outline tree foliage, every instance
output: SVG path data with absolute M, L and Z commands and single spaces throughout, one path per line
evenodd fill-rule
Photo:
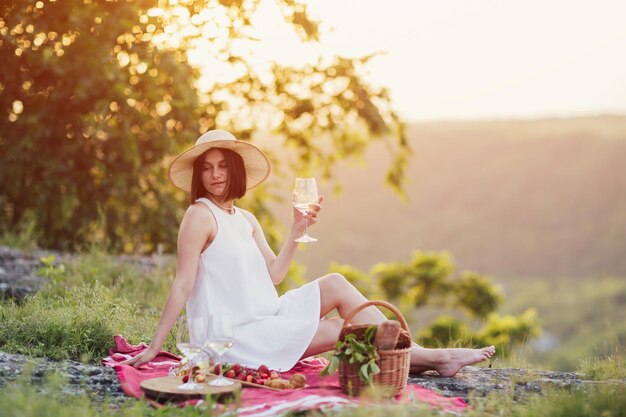
M 300 66 L 259 61 L 255 55 L 254 15 L 262 1 L 258 0 L 180 0 L 176 2 L 137 0 L 44 0 L 37 2 L 17 2 L 0 6 L 0 58 L 4 65 L 0 77 L 0 215 L 3 230 L 12 230 L 31 217 L 44 247 L 71 248 L 92 241 L 107 241 L 110 247 L 128 251 L 153 251 L 160 242 L 171 250 L 185 197 L 166 183 L 166 166 L 173 155 L 192 144 L 199 134 L 214 128 L 228 129 L 244 140 L 259 141 L 259 131 L 280 137 L 280 156 L 287 161 L 281 166 L 277 157 L 272 158 L 277 173 L 295 169 L 316 171 L 330 178 L 334 163 L 343 158 L 359 156 L 374 138 L 386 140 L 395 160 L 386 177 L 390 185 L 400 191 L 409 151 L 401 122 L 391 108 L 387 91 L 370 86 L 362 79 L 363 67 L 369 57 L 347 58 L 325 53 Z M 305 5 L 293 0 L 275 0 L 286 24 L 301 37 L 303 44 L 315 45 L 322 35 L 318 23 L 309 18 Z M 246 203 L 259 212 L 265 225 L 271 225 L 273 217 L 263 203 L 268 191 L 261 188 Z M 278 236 L 270 230 L 270 238 L 275 244 Z
M 481 345 L 496 345 L 499 352 L 505 355 L 511 352 L 513 348 L 539 335 L 540 329 L 535 310 L 530 309 L 518 316 L 509 315 L 501 316 L 495 312 L 504 300 L 501 290 L 491 282 L 489 278 L 474 272 L 462 271 L 459 275 L 455 275 L 455 266 L 451 255 L 446 252 L 423 252 L 415 251 L 410 262 L 398 262 L 380 263 L 373 266 L 368 274 L 348 265 L 331 265 L 332 271 L 339 271 L 369 298 L 384 298 L 398 305 L 405 316 L 409 316 L 412 311 L 420 307 L 445 308 L 458 313 L 464 312 L 469 320 L 462 321 L 461 314 L 452 315 L 448 314 L 438 317 L 426 328 L 420 330 L 416 333 L 418 341 L 427 346 L 446 346 L 462 344 Z
M 4 64 L 0 82 L 3 119 L 0 128 L 0 195 L 4 217 L 10 225 L 16 226 L 30 211 L 34 218 L 44 246 L 67 248 L 96 236 L 109 239 L 114 244 L 137 244 L 144 240 L 157 242 L 169 239 L 175 204 L 167 195 L 163 170 L 163 157 L 177 149 L 177 144 L 188 144 L 195 135 L 197 98 L 193 86 L 194 72 L 180 51 L 160 50 L 141 36 L 148 23 L 140 24 L 141 2 L 68 1 L 4 4 L 2 11 L 0 58 Z
M 486 317 L 498 307 L 503 302 L 503 295 L 488 279 L 474 272 L 467 271 L 462 273 L 455 286 L 456 303 L 466 311 L 471 317 Z
M 374 266 L 371 272 L 379 281 L 385 294 L 389 299 L 399 301 L 406 305 L 412 305 L 418 307 L 427 304 L 442 303 L 445 295 L 449 293 L 451 283 L 447 280 L 454 270 L 453 262 L 449 253 L 423 253 L 416 250 L 410 263 L 395 262 L 389 263 L 380 263 Z

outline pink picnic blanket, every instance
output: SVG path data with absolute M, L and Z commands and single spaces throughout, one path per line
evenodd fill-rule
M 302 389 L 278 391 L 246 387 L 241 392 L 241 406 L 237 411 L 240 416 L 250 417 L 274 416 L 290 412 L 295 412 L 318 409 L 326 410 L 349 406 L 361 406 L 365 404 L 363 400 L 343 394 L 340 389 L 337 375 L 320 377 L 319 373 L 326 365 L 327 361 L 322 358 L 309 358 L 299 361 L 290 371 L 282 372 L 282 376 L 288 379 L 290 375 L 297 372 L 305 374 L 307 378 L 307 387 Z M 119 363 L 137 354 L 147 348 L 146 344 L 131 345 L 121 336 L 115 336 L 115 346 L 109 350 L 109 356 L 102 360 L 103 365 L 115 368 L 123 390 L 127 395 L 139 398 L 144 395 L 139 386 L 145 380 L 158 377 L 167 376 L 170 368 L 178 365 L 180 358 L 172 353 L 161 351 L 152 362 L 142 365 L 139 369 L 126 365 L 119 365 Z M 424 402 L 443 411 L 456 414 L 465 410 L 468 406 L 460 397 L 449 398 L 417 385 L 409 385 L 393 400 L 397 403 L 406 403 L 414 401 Z

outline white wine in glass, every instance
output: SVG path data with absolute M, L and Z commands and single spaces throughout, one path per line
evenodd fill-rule
M 319 199 L 316 183 L 314 178 L 296 178 L 294 187 L 293 202 L 294 207 L 304 215 L 306 215 L 310 208 L 310 205 L 318 203 Z M 303 235 L 294 241 L 303 243 L 310 242 L 315 242 L 318 240 L 308 235 L 308 220 L 305 218 L 305 230 Z
M 176 347 L 182 352 L 185 357 L 192 357 L 201 352 L 202 351 L 201 347 L 190 344 L 192 343 L 182 342 L 176 342 Z
M 233 342 L 231 341 L 210 341 L 207 343 L 207 347 L 217 355 L 220 357 L 229 349 L 233 346 Z
M 212 315 L 210 318 L 209 328 L 211 329 L 211 335 L 205 346 L 207 347 L 217 355 L 217 363 L 221 364 L 222 360 L 222 355 L 233 346 L 234 340 L 234 332 L 232 320 L 230 314 L 224 313 L 225 314 Z M 216 386 L 226 386 L 234 384 L 234 382 L 228 379 L 224 378 L 223 374 L 224 370 L 222 365 L 217 379 L 209 381 L 209 385 Z
M 186 316 L 181 316 L 176 323 L 177 327 L 176 338 L 176 346 L 183 354 L 187 358 L 189 369 L 189 378 L 187 382 L 177 386 L 178 389 L 185 390 L 197 390 L 202 389 L 202 385 L 198 384 L 194 382 L 192 373 L 193 371 L 193 364 L 196 357 L 201 351 L 203 347 L 192 344 L 190 341 L 188 321 Z

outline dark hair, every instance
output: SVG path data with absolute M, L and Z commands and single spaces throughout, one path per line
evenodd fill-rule
M 209 194 L 202 182 L 202 173 L 204 160 L 208 152 L 213 149 L 218 149 L 223 152 L 227 173 L 227 179 L 224 198 L 227 200 L 242 198 L 245 194 L 247 189 L 246 174 L 243 158 L 236 152 L 229 149 L 221 148 L 211 148 L 203 153 L 194 160 L 190 197 L 190 204 L 193 204 L 198 198 L 205 197 Z

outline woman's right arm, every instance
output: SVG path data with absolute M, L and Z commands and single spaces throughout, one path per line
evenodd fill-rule
M 170 330 L 173 326 L 192 292 L 197 272 L 200 255 L 205 245 L 212 237 L 216 228 L 214 218 L 207 207 L 198 203 L 189 207 L 184 216 L 180 226 L 177 245 L 178 249 L 176 271 L 176 276 L 163 309 L 156 331 L 151 344 L 145 351 L 121 363 L 137 367 L 154 359 L 164 343 Z

